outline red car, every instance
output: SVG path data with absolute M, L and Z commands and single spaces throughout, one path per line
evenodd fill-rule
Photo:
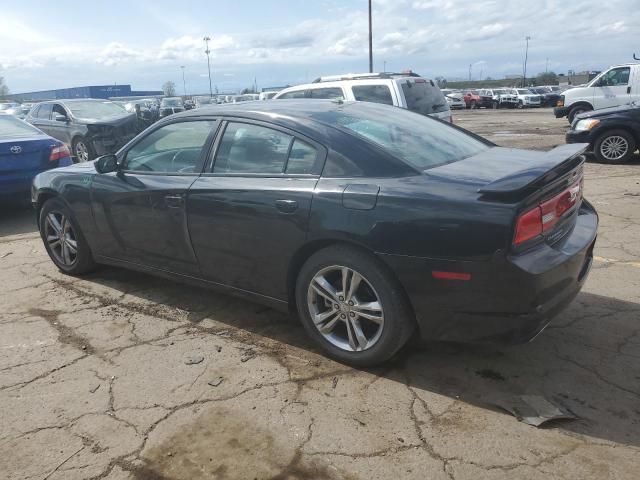
M 484 107 L 487 108 L 492 108 L 493 100 L 491 96 L 480 95 L 478 91 L 474 90 L 466 91 L 463 98 L 465 102 L 467 109 L 472 109 Z

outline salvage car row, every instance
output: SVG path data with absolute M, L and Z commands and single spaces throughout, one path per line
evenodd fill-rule
M 467 90 L 444 89 L 442 90 L 451 109 L 505 108 L 555 107 L 560 97 L 564 87 L 554 86 L 543 86 L 539 87 L 519 88 L 490 88 Z

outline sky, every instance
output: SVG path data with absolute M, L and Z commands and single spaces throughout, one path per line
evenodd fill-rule
M 27 0 L 0 0 L 0 73 L 13 93 L 86 85 L 129 84 L 136 90 L 159 89 L 165 81 L 175 81 L 178 93 L 183 93 L 182 70 L 183 65 L 187 94 L 208 92 L 208 75 L 203 36 L 210 36 L 212 79 L 219 92 L 233 92 L 256 83 L 259 88 L 304 83 L 321 75 L 366 72 L 368 68 L 367 0 L 186 0 L 180 3 L 173 0 Z M 470 64 L 472 79 L 522 73 L 526 36 L 530 36 L 528 60 L 529 75 L 548 70 L 557 72 L 599 70 L 613 64 L 632 61 L 634 50 L 640 57 L 640 0 L 450 0 L 373 0 L 374 71 L 400 71 L 408 68 L 427 77 L 468 78 Z

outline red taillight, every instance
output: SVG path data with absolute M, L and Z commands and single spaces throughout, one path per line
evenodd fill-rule
M 62 146 L 53 147 L 50 154 L 49 159 L 49 161 L 54 161 L 58 160 L 62 158 L 69 157 L 71 156 L 70 152 L 66 145 L 62 145 Z
M 582 197 L 583 183 L 582 179 L 561 193 L 519 216 L 516 223 L 515 236 L 513 241 L 514 245 L 519 245 L 534 238 L 539 235 L 552 229 L 558 222 L 564 214 L 578 204 Z
M 472 278 L 470 273 L 459 272 L 439 271 L 432 271 L 432 276 L 434 279 L 455 280 L 469 281 Z

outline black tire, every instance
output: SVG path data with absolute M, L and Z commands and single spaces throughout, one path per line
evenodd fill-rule
M 494 109 L 498 109 L 500 107 L 499 102 L 495 101 L 493 102 L 492 103 L 492 108 Z
M 518 109 L 524 109 L 524 104 L 522 100 L 519 100 L 517 106 Z
M 470 109 L 474 110 L 474 109 L 478 108 L 477 105 L 476 101 L 471 101 L 470 104 Z
M 570 110 L 567 117 L 570 124 L 572 124 L 576 116 L 582 113 L 593 110 L 592 109 L 592 108 L 586 105 L 577 105 Z
M 77 163 L 81 163 L 93 160 L 96 156 L 91 144 L 83 137 L 80 136 L 73 139 L 72 144 L 72 153 Z
M 404 346 L 415 328 L 415 318 L 405 294 L 400 284 L 380 261 L 367 252 L 353 247 L 343 245 L 328 247 L 315 253 L 305 263 L 298 274 L 295 296 L 299 316 L 306 330 L 313 340 L 331 357 L 341 362 L 359 367 L 369 367 L 385 362 Z M 321 334 L 313 321 L 308 297 L 311 283 L 317 274 L 334 266 L 346 267 L 359 273 L 372 288 L 383 308 L 384 322 L 380 327 L 382 330 L 374 344 L 364 350 L 349 351 L 335 345 Z M 344 324 L 337 324 L 346 329 Z
M 624 130 L 610 130 L 600 136 L 594 144 L 594 154 L 599 162 L 611 164 L 621 164 L 629 162 L 633 156 L 637 147 L 635 139 L 630 133 Z M 620 156 L 613 156 L 611 148 L 612 144 L 618 144 L 620 149 Z M 625 148 L 626 142 L 626 150 L 621 150 Z
M 71 275 L 81 275 L 90 272 L 96 268 L 96 264 L 94 260 L 89 246 L 80 228 L 71 211 L 61 199 L 55 197 L 46 201 L 40 210 L 39 219 L 39 229 L 45 248 L 51 259 L 61 272 Z M 59 258 L 63 255 L 56 252 L 57 248 L 46 239 L 50 233 L 51 226 L 47 224 L 47 219 L 50 214 L 56 216 L 62 215 L 70 224 L 72 237 L 70 236 L 76 244 L 76 253 L 73 260 L 66 264 Z

